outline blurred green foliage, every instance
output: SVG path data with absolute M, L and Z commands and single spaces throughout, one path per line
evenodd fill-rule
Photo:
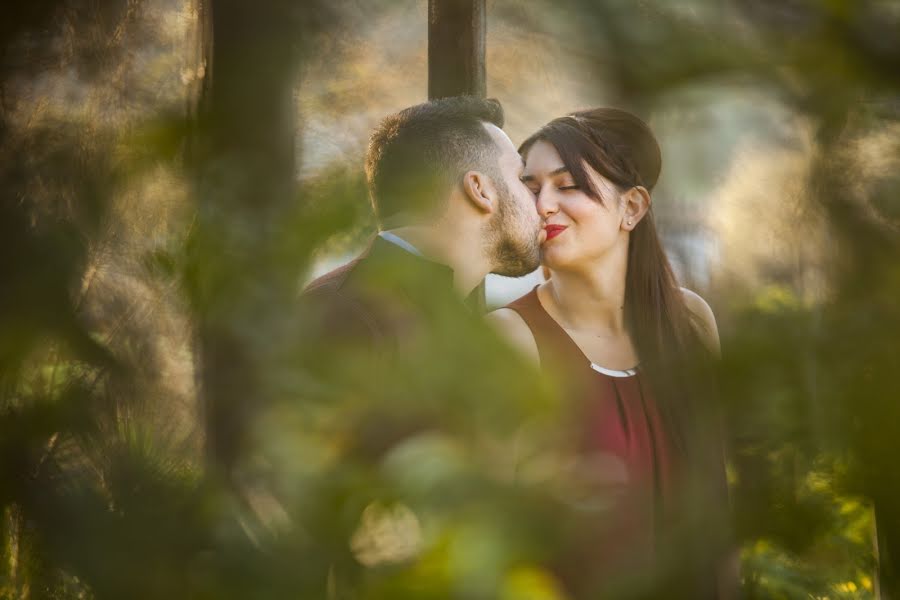
M 251 9 L 213 2 L 232 21 L 211 22 L 207 2 L 46 0 L 18 5 L 0 24 L 3 58 L 0 74 L 0 482 L 2 554 L 0 596 L 12 598 L 507 598 L 543 600 L 568 597 L 551 568 L 588 524 L 603 518 L 579 505 L 584 483 L 572 460 L 566 405 L 493 335 L 428 288 L 422 302 L 434 307 L 432 336 L 382 371 L 346 347 L 322 345 L 316 314 L 300 311 L 295 294 L 318 256 L 362 241 L 373 229 L 358 164 L 336 164 L 294 180 L 297 165 L 293 97 L 296 73 L 315 63 L 337 31 L 363 30 L 383 12 L 410 8 L 404 3 L 255 3 Z M 741 222 L 731 241 L 759 251 L 771 222 L 779 223 L 776 252 L 755 261 L 751 277 L 722 270 L 703 291 L 719 316 L 724 352 L 720 370 L 727 423 L 733 531 L 741 550 L 743 592 L 747 598 L 862 598 L 900 595 L 899 403 L 900 215 L 900 10 L 893 2 L 791 1 L 573 2 L 550 5 L 495 2 L 492 15 L 518 27 L 567 31 L 580 43 L 583 82 L 597 81 L 609 102 L 653 113 L 684 92 L 722 89 L 771 97 L 811 132 L 809 145 L 787 136 L 773 145 L 806 151 L 797 190 L 767 186 L 768 208 Z M 653 573 L 619 581 L 621 597 L 640 597 Z M 218 28 L 219 62 L 210 64 L 209 27 Z M 329 102 L 307 104 L 325 113 Z

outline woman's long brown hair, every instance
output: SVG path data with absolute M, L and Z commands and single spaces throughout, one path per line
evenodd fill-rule
M 698 404 L 710 392 L 709 353 L 704 348 L 697 330 L 703 326 L 687 308 L 682 293 L 658 236 L 651 208 L 632 231 L 629 241 L 625 291 L 625 323 L 637 351 L 642 371 L 647 375 L 672 441 L 677 448 L 688 455 L 703 451 L 696 444 L 696 431 L 705 412 Z M 550 143 L 557 151 L 576 184 L 590 196 L 602 203 L 602 197 L 587 172 L 588 166 L 623 190 L 642 185 L 651 193 L 657 181 L 661 167 L 661 153 L 656 138 L 646 123 L 629 112 L 612 108 L 598 108 L 578 112 L 553 120 L 523 142 L 519 150 L 524 158 L 533 144 L 540 140 Z

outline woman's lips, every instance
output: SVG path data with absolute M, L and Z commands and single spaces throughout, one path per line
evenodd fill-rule
M 552 239 L 560 234 L 568 228 L 566 226 L 558 225 L 548 225 L 544 227 L 546 234 L 546 240 L 548 241 Z

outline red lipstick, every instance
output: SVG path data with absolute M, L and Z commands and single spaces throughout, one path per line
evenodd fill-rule
M 567 229 L 567 226 L 557 225 L 546 225 L 544 228 L 546 232 L 546 240 L 548 241 L 553 238 L 557 236 Z

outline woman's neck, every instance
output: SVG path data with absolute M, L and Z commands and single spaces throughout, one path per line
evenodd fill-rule
M 627 252 L 618 252 L 614 251 L 599 261 L 594 261 L 590 268 L 580 269 L 564 269 L 553 271 L 545 290 L 562 324 L 568 329 L 575 331 L 587 331 L 600 335 L 616 336 L 625 333 L 625 280 L 627 265 Z

